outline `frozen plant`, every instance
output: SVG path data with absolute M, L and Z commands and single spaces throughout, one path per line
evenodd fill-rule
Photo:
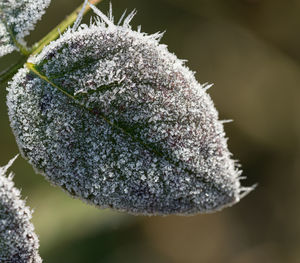
M 38 238 L 34 231 L 34 228 L 30 221 L 32 213 L 31 209 L 26 206 L 24 201 L 21 199 L 19 190 L 15 188 L 12 179 L 13 176 L 11 172 L 8 176 L 6 174 L 8 169 L 16 158 L 15 156 L 5 167 L 0 167 L 0 262 L 11 263 L 40 263 L 42 261 L 38 253 L 39 243 Z
M 42 174 L 53 183 L 61 187 L 72 195 L 103 208 L 108 207 L 137 214 L 190 214 L 215 211 L 238 202 L 251 188 L 245 188 L 240 186 L 240 173 L 228 149 L 222 122 L 218 120 L 218 114 L 209 95 L 206 91 L 208 87 L 199 84 L 190 70 L 185 66 L 184 62 L 168 51 L 166 45 L 158 43 L 163 34 L 148 35 L 140 30 L 134 31 L 130 25 L 134 12 L 114 25 L 112 10 L 108 17 L 91 4 L 97 16 L 89 26 L 76 22 L 74 27 L 69 29 L 57 40 L 52 42 L 38 54 L 31 56 L 25 66 L 17 73 L 9 84 L 7 102 L 12 128 L 22 155 L 33 165 L 37 172 Z
M 111 8 L 108 17 L 86 0 L 83 6 L 79 7 L 58 26 L 31 48 L 26 47 L 24 39 L 51 0 L 0 0 L 0 56 L 16 50 L 22 53 L 24 59 L 0 75 L 1 83 L 18 71 L 8 84 L 7 103 L 10 123 L 22 156 L 35 168 L 36 172 L 44 175 L 51 183 L 59 186 L 73 196 L 102 208 L 108 207 L 135 214 L 160 215 L 178 214 L 183 215 L 213 212 L 236 203 L 253 188 L 241 187 L 241 172 L 228 149 L 222 121 L 218 120 L 218 113 L 207 91 L 209 86 L 198 83 L 193 73 L 186 67 L 184 62 L 168 51 L 167 46 L 160 43 L 161 33 L 149 35 L 142 32 L 140 27 L 135 31 L 129 26 L 135 12 L 123 16 L 115 24 Z M 30 222 L 31 212 L 20 198 L 20 193 L 14 186 L 11 175 L 4 176 L 11 163 L 0 170 L 0 262 L 32 263 L 41 262 L 38 252 L 38 239 Z M 80 24 L 82 16 L 91 8 L 97 15 L 90 25 Z M 95 4 L 101 0 L 90 0 Z
M 192 72 L 185 67 L 183 62 L 168 51 L 165 45 L 159 44 L 160 34 L 149 35 L 131 29 L 129 23 L 133 16 L 133 13 L 115 26 L 111 13 L 109 18 L 91 5 L 99 17 L 89 26 L 75 24 L 74 28 L 70 29 L 57 40 L 45 47 L 41 53 L 30 57 L 25 67 L 18 72 L 9 86 L 8 105 L 11 124 L 21 152 L 39 172 L 45 175 L 51 182 L 60 186 L 71 194 L 101 207 L 108 207 L 140 214 L 185 214 L 214 211 L 237 202 L 249 189 L 240 187 L 240 171 L 237 170 L 228 150 L 222 124 L 218 119 L 218 115 L 205 88 L 196 81 Z

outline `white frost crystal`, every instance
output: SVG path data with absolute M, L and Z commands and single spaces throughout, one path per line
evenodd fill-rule
M 38 238 L 34 232 L 34 228 L 30 221 L 32 212 L 29 208 L 25 206 L 25 202 L 20 199 L 20 191 L 14 187 L 11 174 L 7 177 L 5 174 L 13 161 L 12 159 L 6 167 L 0 167 L 0 262 L 15 263 L 38 263 L 42 262 L 38 252 L 39 245 Z
M 53 183 L 60 186 L 74 196 L 101 207 L 108 207 L 137 214 L 190 214 L 215 211 L 238 202 L 251 188 L 242 188 L 239 181 L 241 172 L 237 169 L 228 149 L 222 123 L 210 97 L 196 80 L 193 73 L 175 55 L 170 53 L 165 45 L 159 44 L 160 34 L 149 35 L 131 29 L 129 23 L 133 15 L 126 18 L 122 26 L 113 24 L 112 15 L 109 19 L 97 10 L 99 17 L 95 23 L 88 26 L 83 24 L 75 31 L 71 29 L 49 45 L 38 55 L 29 59 L 34 65 L 34 69 L 23 68 L 18 72 L 9 85 L 7 103 L 12 128 L 23 156 L 41 173 Z
M 28 35 L 30 30 L 33 30 L 36 23 L 41 17 L 44 13 L 44 9 L 47 8 L 51 0 L 0 0 L 0 57 L 9 53 L 17 49 L 15 42 L 16 41 L 24 45 L 24 37 Z

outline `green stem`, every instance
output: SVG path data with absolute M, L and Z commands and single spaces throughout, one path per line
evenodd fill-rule
M 52 30 L 42 39 L 36 44 L 32 47 L 31 51 L 31 55 L 34 55 L 40 53 L 44 47 L 45 46 L 49 44 L 50 42 L 58 38 L 60 35 L 62 33 L 70 26 L 74 23 L 79 13 L 83 7 L 83 5 L 81 5 L 76 9 L 64 20 Z M 102 1 L 103 0 L 90 0 L 89 2 L 93 4 L 94 5 L 96 5 Z M 84 11 L 84 15 L 85 14 L 90 10 L 90 6 L 88 5 L 87 5 Z

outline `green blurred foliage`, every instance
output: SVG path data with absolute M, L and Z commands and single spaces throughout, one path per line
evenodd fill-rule
M 220 113 L 220 119 L 234 119 L 233 123 L 225 124 L 230 149 L 243 166 L 246 186 L 258 182 L 258 187 L 238 204 L 219 213 L 189 217 L 138 217 L 92 207 L 70 197 L 59 189 L 52 187 L 41 175 L 36 175 L 30 165 L 20 157 L 11 169 L 16 173 L 15 180 L 23 195 L 28 197 L 27 202 L 35 211 L 33 220 L 41 242 L 41 254 L 46 263 L 109 262 L 145 262 L 188 263 L 209 262 L 213 263 L 288 262 L 300 262 L 300 215 L 299 206 L 300 196 L 299 187 L 300 157 L 299 151 L 300 125 L 299 121 L 300 73 L 300 1 L 296 0 L 144 0 L 113 0 L 114 14 L 117 20 L 125 9 L 131 10 L 135 8 L 139 11 L 133 22 L 133 28 L 140 24 L 145 32 L 167 31 L 162 41 L 180 58 L 189 60 L 187 64 L 195 72 L 200 83 L 210 82 L 216 84 L 209 91 Z M 39 40 L 76 7 L 80 4 L 80 0 L 53 0 L 46 14 L 28 39 L 29 43 Z M 5 101 L 5 84 L 0 86 L 0 159 L 2 166 L 19 151 L 9 126 Z M 0 72 L 19 58 L 15 53 L 0 59 Z M 106 13 L 108 7 L 108 0 L 97 6 Z

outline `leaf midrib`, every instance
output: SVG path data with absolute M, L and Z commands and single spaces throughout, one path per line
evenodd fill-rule
M 26 63 L 26 67 L 33 73 L 38 77 L 46 82 L 67 96 L 75 102 L 81 107 L 93 114 L 94 114 L 93 109 L 85 106 L 85 105 L 79 102 L 76 98 L 76 97 L 66 91 L 62 88 L 57 85 L 50 80 L 44 75 L 36 69 L 34 64 L 30 63 Z M 158 156 L 164 158 L 169 161 L 168 158 L 161 153 L 157 151 L 143 142 L 143 141 L 133 136 L 122 128 L 112 122 L 102 114 L 97 112 L 97 116 L 99 116 L 112 127 L 120 131 L 131 138 L 135 141 L 142 145 L 148 150 L 149 150 L 153 152 Z

